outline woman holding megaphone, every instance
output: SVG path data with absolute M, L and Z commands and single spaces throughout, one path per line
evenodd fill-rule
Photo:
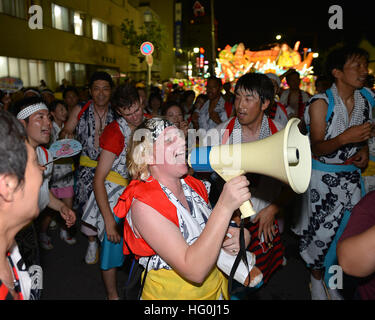
M 212 209 L 209 203 L 207 187 L 203 182 L 187 175 L 188 168 L 185 162 L 185 137 L 171 122 L 160 118 L 146 119 L 137 129 L 131 139 L 127 162 L 128 170 L 134 179 L 122 194 L 114 211 L 118 217 L 126 217 L 124 225 L 124 253 L 128 254 L 130 249 L 139 259 L 139 263 L 148 269 L 141 299 L 182 299 L 186 300 L 205 299 L 211 300 L 220 299 L 228 299 L 227 279 L 216 265 L 223 247 L 227 254 L 234 258 L 239 250 L 239 232 L 235 228 L 229 227 L 233 212 L 245 201 L 250 200 L 249 181 L 242 175 L 226 183 L 216 206 Z M 250 286 L 255 286 L 261 279 L 258 268 L 254 267 L 245 276 L 248 285 L 250 275 Z M 249 242 L 249 232 L 245 233 L 246 247 Z M 255 258 L 249 265 L 254 266 Z

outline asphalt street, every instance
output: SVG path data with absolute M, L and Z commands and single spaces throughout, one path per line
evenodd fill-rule
M 54 248 L 48 251 L 41 249 L 41 261 L 44 275 L 43 280 L 43 289 L 42 300 L 106 300 L 106 295 L 104 287 L 102 282 L 99 264 L 91 265 L 87 265 L 84 261 L 84 257 L 87 247 L 87 238 L 79 232 L 76 232 L 77 243 L 74 245 L 68 245 L 60 239 L 58 230 L 49 231 Z M 282 235 L 283 242 L 286 248 L 285 253 L 287 260 L 286 266 L 279 268 L 272 276 L 267 284 L 263 286 L 255 292 L 248 292 L 246 299 L 251 300 L 310 300 L 309 283 L 309 275 L 304 263 L 298 253 L 298 239 L 291 231 L 285 231 Z M 126 260 L 123 268 L 118 270 L 118 286 L 120 295 L 126 280 L 129 268 L 129 261 Z

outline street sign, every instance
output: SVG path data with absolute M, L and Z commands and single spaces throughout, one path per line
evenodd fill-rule
M 152 54 L 154 50 L 154 47 L 152 43 L 150 42 L 145 42 L 140 46 L 140 50 L 143 55 L 147 56 Z

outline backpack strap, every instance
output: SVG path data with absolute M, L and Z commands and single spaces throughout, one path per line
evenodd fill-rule
M 123 241 L 126 245 L 129 251 L 133 261 L 132 262 L 131 268 L 129 272 L 128 277 L 126 284 L 127 285 L 128 285 L 131 279 L 132 275 L 135 265 L 135 263 L 137 263 L 134 253 L 132 252 L 127 243 L 124 239 Z M 149 256 L 147 260 L 147 263 L 144 274 L 139 291 L 137 295 L 137 300 L 140 300 L 145 282 L 148 271 L 148 267 L 150 260 L 152 256 Z
M 325 91 L 327 92 L 326 93 L 329 101 L 328 106 L 327 114 L 325 120 L 327 123 L 330 118 L 334 108 L 334 99 L 331 88 Z M 360 92 L 365 99 L 369 102 L 372 108 L 374 108 L 375 106 L 375 100 L 374 98 L 367 89 L 363 88 L 360 91 Z
M 142 295 L 143 290 L 146 278 L 148 271 L 148 267 L 151 257 L 152 256 L 148 257 L 147 264 L 145 270 L 145 272 L 142 280 L 140 289 L 138 295 L 137 300 L 140 300 Z
M 370 91 L 365 88 L 362 88 L 360 91 L 360 92 L 365 99 L 367 99 L 367 100 L 370 104 L 373 109 L 375 106 L 375 100 L 373 96 L 371 95 Z
M 245 242 L 244 231 L 244 219 L 241 219 L 240 226 L 240 236 L 239 240 L 240 244 L 240 249 L 237 255 L 234 263 L 231 269 L 230 274 L 228 278 L 228 289 L 229 295 L 232 295 L 232 285 L 235 273 L 241 260 L 243 261 L 246 267 L 249 271 L 249 285 L 251 281 L 250 276 L 250 272 L 248 263 L 247 258 Z M 231 226 L 233 226 L 232 223 Z
M 233 117 L 228 124 L 223 135 L 222 140 L 222 144 L 226 144 L 226 143 L 228 140 L 233 131 L 236 119 L 236 117 Z M 269 118 L 267 118 L 272 135 L 273 134 L 277 133 L 279 131 L 273 121 Z
M 328 107 L 326 116 L 325 120 L 327 124 L 331 116 L 335 105 L 334 98 L 331 88 L 330 88 L 326 90 L 326 94 L 328 98 Z M 375 106 L 375 100 L 374 98 L 367 89 L 363 88 L 360 91 L 360 92 L 365 99 L 367 99 L 373 109 Z M 307 130 L 310 131 L 310 126 L 307 126 Z
M 328 102 L 328 107 L 327 114 L 325 120 L 327 124 L 331 116 L 334 108 L 335 103 L 333 94 L 331 89 L 327 89 L 329 90 L 326 90 L 326 95 L 327 93 L 329 104 Z

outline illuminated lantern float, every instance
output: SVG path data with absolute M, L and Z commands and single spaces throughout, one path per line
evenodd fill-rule
M 313 59 L 313 52 L 307 52 L 307 49 L 304 49 L 304 57 L 303 61 L 298 51 L 300 42 L 298 41 L 295 45 L 294 49 L 290 48 L 287 44 L 277 45 L 269 50 L 253 51 L 246 49 L 243 43 L 237 44 L 232 47 L 228 45 L 220 52 L 217 61 L 216 76 L 224 80 L 222 82 L 234 81 L 244 74 L 249 72 L 268 73 L 274 73 L 279 76 L 286 72 L 290 68 L 296 69 L 300 74 L 302 79 L 301 83 L 302 89 L 312 93 L 314 78 L 311 64 Z

